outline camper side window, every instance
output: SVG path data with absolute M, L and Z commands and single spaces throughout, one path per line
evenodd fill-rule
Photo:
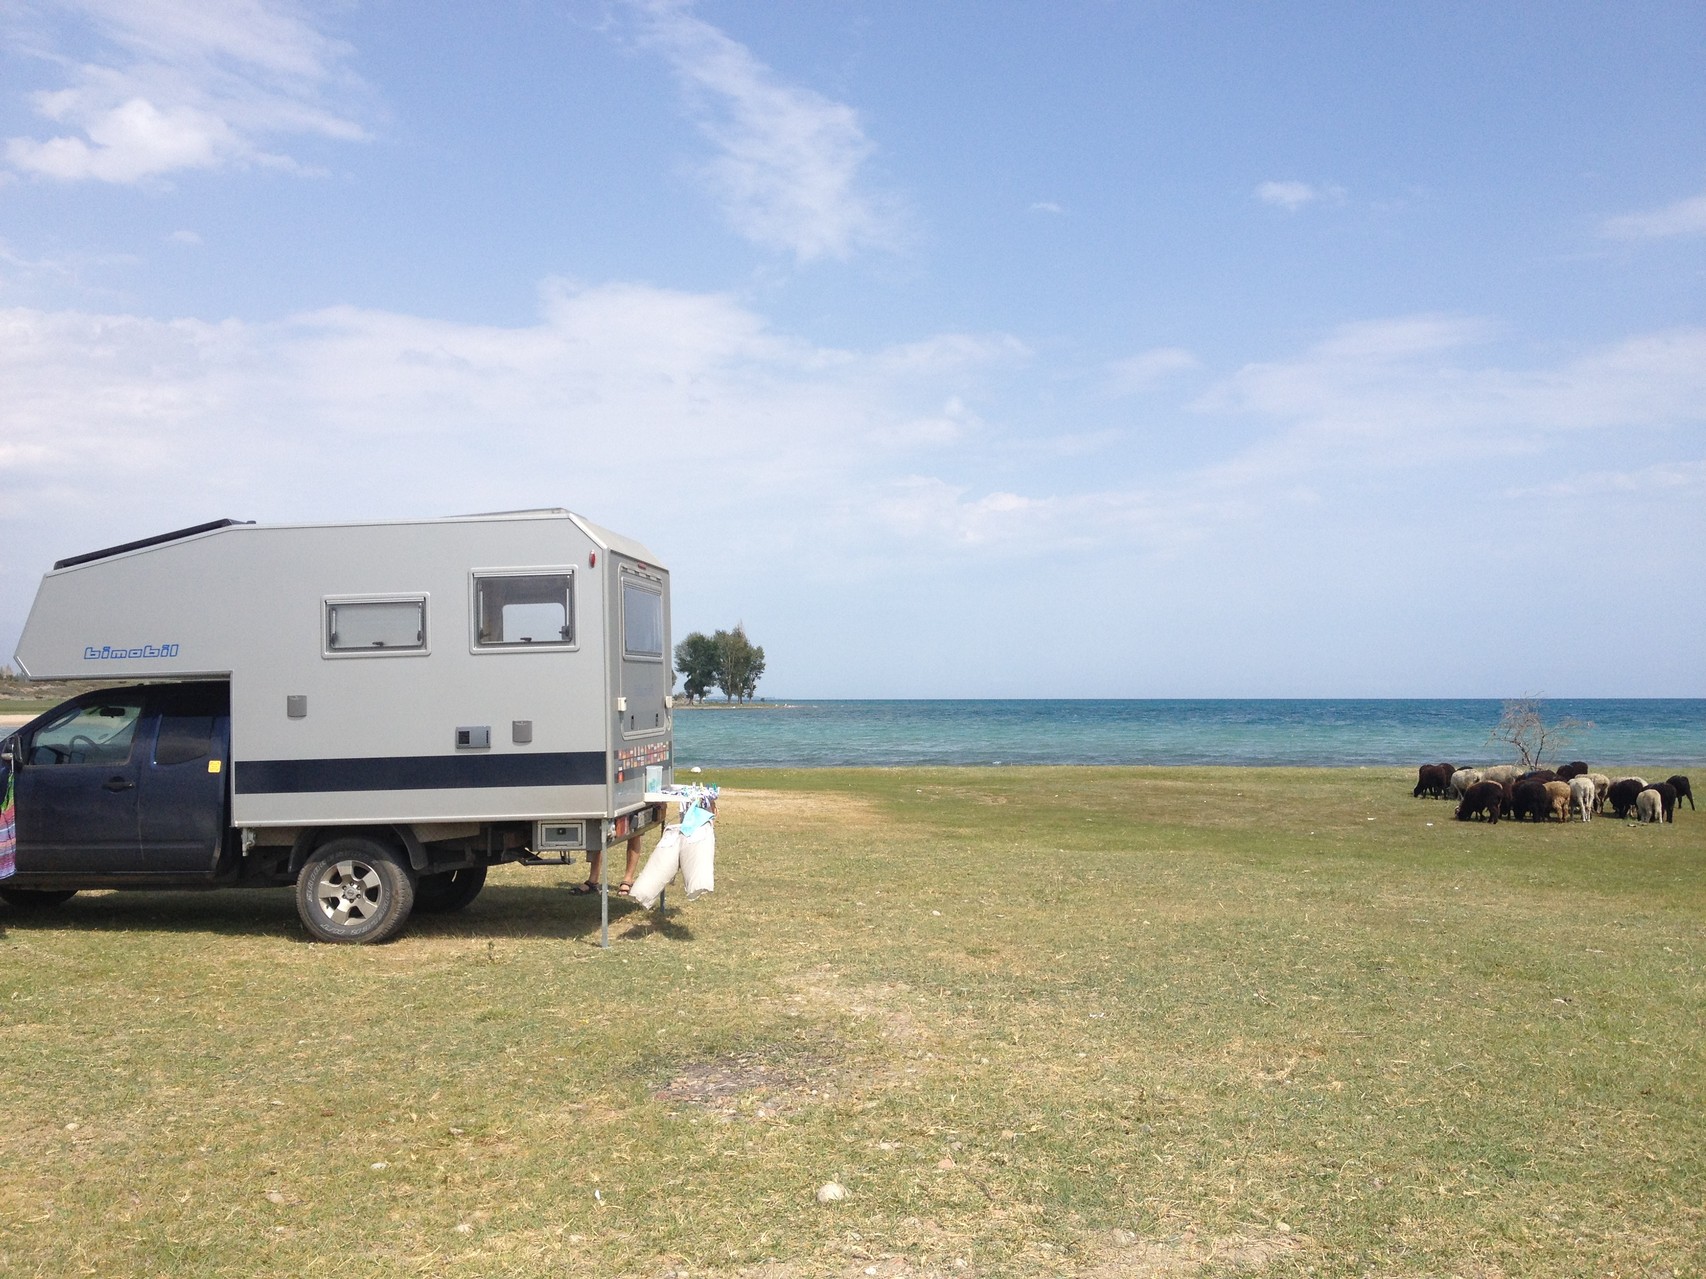
M 327 654 L 368 654 L 404 651 L 425 652 L 426 645 L 425 598 L 416 597 L 404 599 L 367 600 L 327 599 L 325 603 L 325 641 Z
M 573 573 L 474 575 L 475 644 L 477 648 L 568 647 L 575 643 Z

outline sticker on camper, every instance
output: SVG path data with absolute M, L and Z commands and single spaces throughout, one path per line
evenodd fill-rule
M 222 761 L 218 759 L 209 759 L 207 770 L 209 774 L 219 774 L 222 770 Z
M 85 661 L 160 658 L 175 658 L 179 656 L 180 645 L 176 643 L 157 645 L 146 645 L 139 647 L 86 646 L 84 656 Z

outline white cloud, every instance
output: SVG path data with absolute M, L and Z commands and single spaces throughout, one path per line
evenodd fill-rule
M 289 157 L 262 149 L 268 140 L 307 135 L 354 141 L 366 136 L 363 128 L 330 100 L 355 95 L 360 87 L 344 66 L 349 49 L 318 32 L 294 6 L 279 0 L 68 0 L 37 6 L 38 15 L 62 13 L 81 20 L 82 38 L 100 46 L 92 55 L 38 48 L 49 64 L 63 68 L 71 83 L 30 96 L 39 116 L 69 130 L 44 139 L 16 136 L 6 140 L 6 160 L 18 171 L 58 180 L 133 183 L 178 172 L 244 163 L 299 168 Z
M 785 83 L 745 47 L 692 13 L 688 0 L 630 0 L 640 18 L 643 43 L 662 52 L 686 89 L 699 127 L 720 151 L 706 170 L 733 228 L 753 243 L 790 252 L 802 263 L 825 257 L 844 258 L 864 247 L 894 247 L 900 226 L 891 203 L 868 191 L 861 172 L 875 150 L 854 109 L 809 89 Z
M 925 597 L 968 603 L 959 643 L 981 663 L 976 627 L 1010 625 L 988 591 L 1011 604 L 1074 589 L 1122 596 L 1092 629 L 1110 644 L 1130 638 L 1160 616 L 1185 618 L 1169 649 L 1185 666 L 1221 640 L 1215 605 L 1299 610 L 1294 654 L 1309 644 L 1307 610 L 1329 582 L 1380 594 L 1405 618 L 1411 594 L 1447 591 L 1432 568 L 1398 592 L 1418 536 L 1457 546 L 1554 544 L 1564 536 L 1618 555 L 1698 538 L 1706 471 L 1706 328 L 1646 334 L 1527 368 L 1496 359 L 1485 321 L 1425 315 L 1345 326 L 1306 349 L 1239 369 L 1189 407 L 1050 404 L 1063 425 L 1089 429 L 1126 413 L 1120 431 L 1045 437 L 1005 386 L 1037 357 L 1002 335 L 938 334 L 901 346 L 862 350 L 823 346 L 779 331 L 737 298 L 617 283 L 588 288 L 549 282 L 534 323 L 500 328 L 342 305 L 267 323 L 174 321 L 15 307 L 0 314 L 0 628 L 20 625 L 36 570 L 65 555 L 222 515 L 277 521 L 399 516 L 565 504 L 642 537 L 680 571 L 682 613 L 758 602 L 827 620 L 851 596 L 881 609 Z M 1384 642 L 1409 643 L 1378 602 L 1347 617 Z M 1159 459 L 1174 435 L 1202 442 L 1188 458 Z
M 1494 328 L 1484 319 L 1427 313 L 1415 315 L 1345 324 L 1314 347 L 1312 353 L 1315 358 L 1340 361 L 1368 361 L 1377 363 L 1446 351 L 1482 342 L 1493 336 Z
M 968 488 L 936 478 L 912 475 L 893 480 L 874 503 L 878 517 L 889 533 L 908 542 L 942 543 L 967 547 L 1004 542 L 1039 531 L 1039 519 L 1052 504 L 1003 490 L 968 499 Z
M 1703 471 L 1699 428 L 1706 423 L 1706 329 L 1640 335 L 1537 368 L 1508 368 L 1490 358 L 1486 322 L 1428 315 L 1349 325 L 1294 356 L 1248 365 L 1163 420 L 1049 442 L 1011 420 L 1014 400 L 991 393 L 990 379 L 1021 373 L 1034 356 L 1003 336 L 946 334 L 868 351 L 826 347 L 779 332 L 735 298 L 622 284 L 580 288 L 554 281 L 543 289 L 538 321 L 517 327 L 480 326 L 351 307 L 326 308 L 270 324 L 210 323 L 16 308 L 0 312 L 0 529 L 13 564 L 40 565 L 84 548 L 222 514 L 275 520 L 400 515 L 567 503 L 692 559 L 761 556 L 776 572 L 857 574 L 869 565 L 984 563 L 1070 552 L 1073 564 L 1175 563 L 1300 536 L 1379 485 L 1442 509 L 1486 498 L 1579 505 L 1586 521 L 1608 493 L 1631 492 L 1645 505 L 1696 501 Z M 1170 431 L 1199 434 L 1208 445 L 1188 460 L 1161 463 L 1150 446 Z M 1132 357 L 1164 373 L 1193 366 L 1176 347 Z
M 88 277 L 102 278 L 110 276 L 114 270 L 134 267 L 138 261 L 133 255 L 76 253 L 29 258 L 18 255 L 7 242 L 0 240 L 0 297 L 17 302 L 38 294 L 57 294 L 69 287 L 86 295 L 92 291 Z
M 1584 473 L 1565 481 L 1537 486 L 1509 488 L 1505 495 L 1512 498 L 1573 499 L 1614 495 L 1664 494 L 1671 491 L 1684 490 L 1696 492 L 1706 499 L 1706 460 L 1666 461 L 1631 470 L 1613 469 Z
M 72 120 L 82 124 L 88 137 L 59 136 L 42 143 L 20 137 L 7 140 L 7 158 L 16 168 L 69 181 L 89 178 L 123 184 L 175 170 L 213 167 L 241 155 L 245 145 L 223 120 L 212 114 L 181 106 L 163 112 L 146 99 L 136 98 L 109 109 L 85 110 L 75 99 L 83 95 L 55 94 L 38 96 L 39 113 L 57 121 Z
M 1343 203 L 1347 193 L 1344 188 L 1336 185 L 1318 185 L 1296 180 L 1266 181 L 1255 187 L 1254 196 L 1262 202 L 1294 212 L 1313 203 Z
M 1602 227 L 1603 234 L 1609 238 L 1627 240 L 1665 238 L 1706 235 L 1706 194 L 1700 194 L 1654 210 L 1617 216 L 1607 220 Z
M 1063 215 L 1065 211 L 1063 206 L 1053 201 L 1036 201 L 1029 206 L 1030 211 L 1045 213 L 1053 215 Z
M 1150 389 L 1174 375 L 1201 367 L 1199 361 L 1190 351 L 1177 347 L 1163 347 L 1149 350 L 1112 362 L 1108 367 L 1110 393 L 1118 395 L 1129 394 Z
M 650 528 L 664 545 L 699 545 L 713 526 L 720 542 L 775 550 L 840 519 L 843 536 L 864 543 L 893 474 L 923 449 L 956 448 L 983 428 L 967 396 L 990 370 L 1022 359 L 1023 348 L 998 338 L 943 336 L 905 348 L 846 352 L 773 332 L 760 317 L 731 298 L 620 284 L 585 289 L 554 282 L 545 288 L 537 323 L 506 329 L 334 306 L 274 324 L 162 322 L 130 316 L 11 309 L 0 316 L 0 520 L 20 537 L 8 549 L 24 563 L 49 562 L 76 549 L 46 542 L 67 526 L 110 541 L 162 522 L 193 522 L 206 510 L 276 518 L 460 511 L 570 502 L 619 527 Z
M 1248 365 L 1198 402 L 1203 410 L 1247 413 L 1310 424 L 1316 431 L 1380 441 L 1383 448 L 1425 435 L 1437 447 L 1445 441 L 1498 443 L 1597 429 L 1642 426 L 1652 429 L 1706 423 L 1706 329 L 1681 329 L 1630 338 L 1549 367 L 1511 369 L 1468 361 L 1465 352 L 1487 340 L 1493 327 L 1478 319 L 1421 316 L 1346 326 L 1295 359 Z

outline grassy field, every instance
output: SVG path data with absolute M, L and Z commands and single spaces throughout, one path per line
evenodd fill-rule
M 47 916 L 0 911 L 4 1118 L 0 1131 L 0 1273 L 13 1276 L 1011 1275 L 1699 1276 L 1706 1267 L 1706 815 L 1684 811 L 1675 826 L 1456 824 L 1446 803 L 1409 798 L 1413 778 L 1392 770 L 970 769 L 725 774 L 716 895 L 658 916 L 613 905 L 612 948 L 597 948 L 598 903 L 563 890 L 581 871 L 506 870 L 464 915 L 418 919 L 398 943 L 371 949 L 308 944 L 287 894 L 85 895 Z M 834 1180 L 847 1198 L 821 1205 L 815 1191 Z
M 10 673 L 10 668 L 0 668 L 0 719 L 15 722 L 21 722 L 55 706 L 72 697 L 103 685 L 99 682 L 83 681 L 68 681 L 28 683 L 19 680 Z

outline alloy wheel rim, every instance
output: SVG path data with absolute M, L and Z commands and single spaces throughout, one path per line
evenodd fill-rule
M 351 858 L 328 865 L 322 872 L 316 884 L 315 898 L 325 916 L 333 923 L 342 926 L 354 926 L 365 922 L 378 912 L 384 893 L 383 881 L 372 865 Z

